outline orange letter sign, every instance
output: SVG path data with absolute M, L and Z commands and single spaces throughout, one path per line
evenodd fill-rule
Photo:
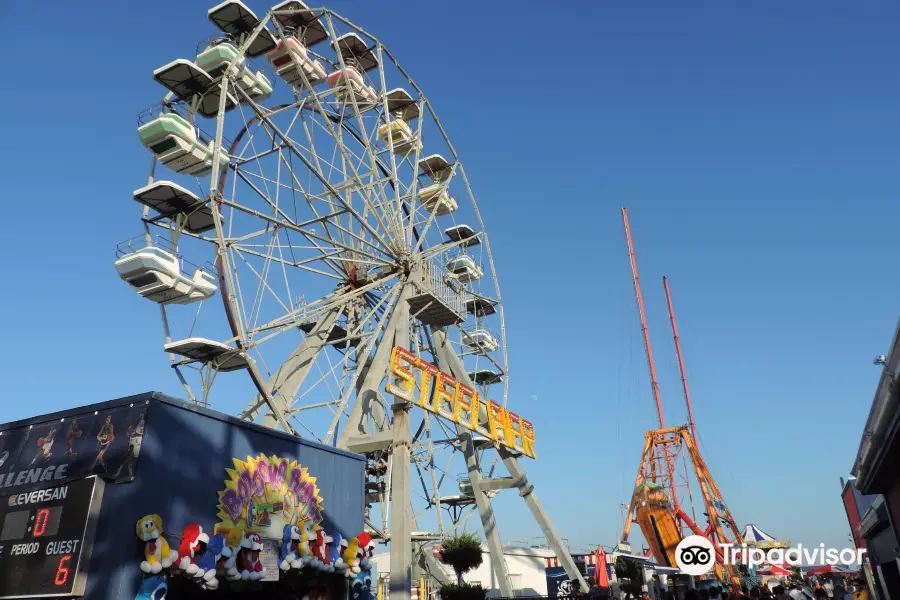
M 394 384 L 388 384 L 385 388 L 387 392 L 411 402 L 414 393 L 415 381 L 414 377 L 410 371 L 402 366 L 402 362 L 405 362 L 411 366 L 415 366 L 417 359 L 413 354 L 403 348 L 398 346 L 392 350 L 391 365 L 391 371 L 395 376 Z

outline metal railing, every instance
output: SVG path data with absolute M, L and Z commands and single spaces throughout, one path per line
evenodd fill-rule
M 493 331 L 487 327 L 479 326 L 471 326 L 473 327 L 461 328 L 461 343 L 467 351 L 463 350 L 464 355 L 473 353 L 482 354 L 488 354 L 494 352 L 483 348 L 480 342 L 483 333 L 491 336 L 498 346 L 500 345 L 500 337 Z M 477 331 L 480 335 L 475 335 Z
M 466 310 L 465 301 L 466 295 L 458 290 L 449 283 L 449 274 L 435 261 L 428 261 L 423 264 L 420 277 L 416 284 L 421 293 L 429 293 L 463 320 L 465 320 Z
M 154 247 L 159 248 L 175 256 L 179 263 L 179 267 L 183 273 L 186 265 L 212 274 L 217 272 L 215 265 L 207 261 L 199 265 L 188 260 L 183 257 L 169 239 L 158 234 L 151 237 L 149 243 L 146 235 L 142 234 L 117 243 L 115 254 L 118 259 L 146 248 Z

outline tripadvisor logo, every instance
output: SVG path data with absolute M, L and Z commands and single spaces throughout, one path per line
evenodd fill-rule
M 676 548 L 675 555 L 676 564 L 680 570 L 689 575 L 696 576 L 706 574 L 713 569 L 715 562 L 715 549 L 711 541 L 704 536 L 690 535 L 681 540 Z
M 724 565 L 745 565 L 749 567 L 756 567 L 766 563 L 780 566 L 786 563 L 792 566 L 811 565 L 843 565 L 852 566 L 861 564 L 865 549 L 847 548 L 842 549 L 826 548 L 824 544 L 810 548 L 800 544 L 795 548 L 766 550 L 730 543 L 722 543 L 717 546 Z M 710 540 L 703 536 L 693 535 L 683 538 L 676 548 L 675 555 L 676 564 L 680 570 L 689 575 L 698 576 L 712 571 L 716 561 L 716 548 Z

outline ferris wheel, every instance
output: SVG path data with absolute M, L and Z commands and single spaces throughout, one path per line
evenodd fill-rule
M 143 233 L 118 245 L 116 271 L 139 295 L 158 304 L 164 337 L 163 350 L 190 400 L 240 414 L 241 418 L 367 455 L 367 526 L 374 537 L 391 540 L 392 573 L 395 547 L 433 543 L 477 513 L 484 524 L 494 521 L 489 499 L 505 486 L 481 486 L 505 465 L 516 485 L 525 485 L 524 472 L 516 479 L 521 446 L 502 447 L 487 430 L 466 430 L 441 409 L 416 411 L 385 390 L 395 381 L 397 352 L 406 351 L 423 369 L 452 374 L 451 380 L 494 406 L 507 407 L 509 375 L 503 307 L 489 240 L 465 172 L 429 101 L 380 41 L 331 10 L 289 0 L 271 8 L 261 20 L 240 0 L 229 0 L 207 11 L 216 35 L 199 43 L 190 58 L 178 58 L 155 70 L 152 77 L 168 92 L 162 102 L 139 116 L 138 138 L 152 156 L 149 180 L 132 194 L 142 208 Z M 495 533 L 486 535 L 493 554 L 500 545 Z M 430 392 L 423 378 L 415 392 L 424 398 Z M 471 423 L 486 417 L 477 403 Z

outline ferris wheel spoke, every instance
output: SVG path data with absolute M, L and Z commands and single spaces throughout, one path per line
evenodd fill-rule
M 313 222 L 320 220 L 319 215 L 315 208 L 310 201 L 310 195 L 296 176 L 291 164 L 285 159 L 281 150 L 287 147 L 284 143 L 278 144 L 273 134 L 263 127 L 270 139 L 271 143 L 279 147 L 277 168 L 279 175 L 283 165 L 292 177 L 293 185 L 282 183 L 279 176 L 278 181 L 273 181 L 264 177 L 260 174 L 239 171 L 243 180 L 248 183 L 257 194 L 278 211 L 277 203 L 272 203 L 267 194 L 262 193 L 257 187 L 247 180 L 247 175 L 261 178 L 264 181 L 268 181 L 277 184 L 279 191 L 283 187 L 291 190 L 294 197 L 294 208 L 296 214 L 296 202 L 295 193 L 298 192 L 306 199 L 308 204 L 316 217 Z M 281 214 L 288 222 L 295 222 L 282 211 Z M 331 237 L 328 227 L 326 225 L 325 230 L 329 238 Z
M 273 147 L 266 150 L 263 150 L 253 155 L 246 157 L 238 156 L 233 159 L 232 165 L 236 168 L 244 167 L 246 165 L 257 162 L 261 159 L 265 158 L 277 152 L 279 152 L 285 149 L 284 145 L 273 144 Z
M 267 382 L 267 388 L 273 397 L 277 399 L 283 411 L 287 411 L 291 406 L 292 400 L 301 386 L 318 354 L 323 348 L 333 325 L 340 312 L 336 307 L 326 313 L 316 324 L 313 329 L 292 352 L 290 356 Z M 244 419 L 253 421 L 267 405 L 262 395 L 257 395 L 239 416 Z
M 232 247 L 241 252 L 280 263 L 284 265 L 300 269 L 320 275 L 326 276 L 340 280 L 345 279 L 343 277 L 329 273 L 307 266 L 309 264 L 318 261 L 326 262 L 330 259 L 345 254 L 346 250 L 342 249 L 333 249 L 329 251 L 322 249 L 323 253 L 321 256 L 315 256 L 298 260 L 291 260 L 281 257 L 277 257 L 269 255 L 256 251 L 245 245 L 239 244 L 233 244 Z
M 297 225 L 284 210 L 280 209 L 277 204 L 271 201 L 267 193 L 259 189 L 247 176 L 260 176 L 250 173 L 246 173 L 242 170 L 235 170 L 237 176 L 243 181 L 265 202 L 273 209 L 276 219 L 280 216 L 287 223 L 293 225 L 296 227 Z
M 294 185 L 289 186 L 279 181 L 273 183 L 289 188 L 294 192 L 299 191 L 302 196 L 307 199 L 307 203 L 317 217 L 312 221 L 319 221 L 319 215 L 315 208 L 310 201 L 308 192 L 303 187 L 290 165 L 285 159 L 282 153 L 279 152 L 278 170 L 280 171 L 282 164 L 286 165 L 288 171 L 291 175 Z M 291 218 L 278 208 L 277 203 L 273 203 L 269 198 L 269 194 L 264 192 L 251 182 L 249 181 L 248 176 L 258 177 L 265 181 L 273 181 L 258 174 L 236 170 L 240 177 L 265 201 L 283 218 L 289 223 L 295 224 Z M 330 221 L 323 222 L 326 234 L 329 240 L 334 241 L 330 231 L 329 224 L 334 224 Z M 275 137 L 264 125 L 263 129 L 270 137 L 273 145 L 277 144 Z M 297 149 L 284 142 L 281 147 L 286 147 L 296 153 Z M 258 107 L 256 107 L 257 114 L 260 114 Z M 280 186 L 277 190 L 281 190 Z
M 234 315 L 237 326 L 235 337 L 242 345 L 246 343 L 247 329 L 248 318 L 245 306 L 243 296 L 240 292 L 242 288 L 240 281 L 240 274 L 238 270 L 229 266 L 229 272 L 233 280 L 231 288 L 236 292 L 233 295 L 236 301 L 235 303 L 239 313 Z M 231 265 L 235 265 L 234 252 L 232 248 L 228 248 L 225 254 L 227 260 L 226 264 Z
M 331 362 L 331 358 L 328 353 L 324 353 L 324 356 L 329 365 L 328 369 L 323 370 L 318 361 L 315 364 L 321 376 L 318 383 L 325 386 L 328 397 L 335 398 L 340 398 L 343 394 L 341 391 L 343 387 L 339 379 L 336 377 L 335 372 L 340 363 L 334 366 Z M 330 379 L 334 379 L 334 383 L 339 391 L 336 394 L 332 389 Z
M 260 158 L 256 157 L 251 163 L 244 164 L 254 164 L 259 171 L 258 176 L 262 179 L 263 184 L 266 188 L 266 193 L 261 195 L 265 201 L 269 202 L 277 212 L 277 201 L 280 190 L 280 185 L 283 185 L 278 181 L 273 181 L 264 177 L 263 172 L 264 170 Z M 246 147 L 250 148 L 255 156 L 259 155 L 259 151 L 257 151 L 255 141 L 256 136 L 251 133 L 247 138 Z M 250 124 L 244 112 L 244 108 L 238 104 L 239 111 L 244 123 L 244 128 L 248 129 Z M 276 202 L 272 203 L 270 199 L 271 195 L 268 190 L 269 182 L 275 185 Z M 274 136 L 268 135 L 268 141 L 272 149 L 277 149 L 280 155 L 280 150 Z M 235 165 L 235 172 L 242 175 L 246 173 L 253 175 L 248 169 L 238 169 Z M 263 126 L 263 131 L 268 132 Z M 244 176 L 244 180 L 249 183 Z M 280 167 L 280 162 L 277 166 Z
M 441 470 L 441 476 L 438 483 L 442 485 L 450 470 L 454 458 L 453 453 L 448 453 L 447 460 L 444 466 Z
M 270 267 L 272 263 L 272 254 L 273 246 L 277 241 L 277 230 L 276 228 L 267 247 L 268 251 L 263 258 L 262 275 L 255 269 L 237 247 L 231 247 L 234 251 L 254 274 L 258 281 L 254 295 L 250 313 L 251 317 L 247 324 L 248 328 L 257 324 L 262 303 L 265 291 L 269 291 L 275 299 L 282 307 L 285 311 L 289 310 L 290 300 L 286 306 L 267 282 L 267 278 Z
M 280 220 L 271 216 L 246 206 L 222 199 L 220 203 L 250 215 L 301 234 L 314 245 L 317 250 L 324 255 L 328 253 L 327 249 L 317 244 L 316 240 L 337 245 L 350 252 L 358 252 L 354 248 L 336 243 L 334 240 L 320 236 L 314 232 Z M 342 270 L 340 265 L 336 262 L 330 259 L 323 259 L 323 261 L 331 267 L 335 273 L 335 275 L 328 274 L 328 276 L 341 280 L 345 279 L 346 275 Z M 385 266 L 390 263 L 384 262 Z
M 334 149 L 335 155 L 339 151 L 345 164 L 354 165 L 350 159 L 351 153 L 343 142 L 343 136 L 345 129 L 343 114 L 336 116 L 325 110 L 322 102 L 323 94 L 312 90 L 312 87 L 301 70 L 305 82 L 310 90 L 310 98 L 314 105 L 313 109 L 321 116 L 324 126 L 331 139 L 339 140 Z M 365 136 L 357 134 L 351 129 L 346 129 L 364 147 L 368 156 L 372 157 L 372 167 L 373 173 L 375 168 L 374 154 Z M 359 186 L 364 186 L 357 168 L 351 168 L 351 174 Z M 314 147 L 310 130 L 305 125 L 305 130 L 311 147 Z M 378 215 L 374 213 L 384 231 L 390 231 Z M 319 173 L 322 173 L 321 164 L 316 153 L 317 168 L 319 166 Z M 360 120 L 361 130 L 365 130 Z M 326 178 L 320 177 L 324 184 Z M 337 127 L 334 126 L 337 119 Z M 329 189 L 330 194 L 334 192 Z
M 276 187 L 276 197 L 279 190 L 286 189 L 293 191 L 299 191 L 292 186 L 282 182 L 276 179 L 272 179 L 245 169 L 239 169 L 238 172 L 241 178 L 248 186 L 252 187 L 257 194 L 274 209 L 276 213 L 280 214 L 287 220 L 291 222 L 296 222 L 291 217 L 278 207 L 278 201 L 273 202 L 269 197 L 268 193 L 261 190 L 247 178 L 254 178 L 259 180 L 265 185 L 270 184 Z
M 320 261 L 325 263 L 330 266 L 335 270 L 329 259 L 333 257 L 340 257 L 344 252 L 344 250 L 334 250 L 325 253 L 323 248 L 323 255 L 299 260 L 289 260 L 282 257 L 272 258 L 273 261 L 281 263 L 282 265 L 292 267 L 309 273 L 323 276 L 343 282 L 346 278 L 341 276 L 308 266 L 309 263 Z M 243 246 L 237 246 L 240 250 L 248 254 L 259 256 L 264 256 L 261 254 L 250 250 Z
M 329 364 L 329 368 L 324 370 L 318 364 L 318 362 L 314 362 L 318 369 L 319 376 L 317 380 L 313 381 L 309 388 L 303 393 L 296 397 L 296 391 L 294 392 L 295 396 L 291 402 L 292 410 L 297 414 L 305 409 L 308 410 L 315 408 L 333 407 L 332 406 L 339 403 L 339 400 L 332 400 L 304 406 L 295 406 L 307 396 L 311 394 L 321 384 L 328 386 L 327 378 L 335 378 L 334 373 L 341 364 L 334 365 L 330 363 L 330 359 L 326 354 Z M 333 398 L 340 398 L 341 394 L 335 394 L 329 390 L 329 396 Z M 338 387 L 341 387 L 338 381 Z
M 290 421 L 297 423 L 300 427 L 303 430 L 319 443 L 323 443 L 323 441 L 315 432 L 315 431 L 306 426 L 303 422 L 296 418 L 294 418 Z
M 433 223 L 436 222 L 437 215 L 437 211 L 429 211 L 429 215 L 414 247 L 413 254 L 418 253 L 421 249 L 427 237 L 427 233 Z M 448 192 L 447 191 L 456 171 L 456 165 L 454 164 L 451 168 L 451 173 L 447 179 L 447 180 L 442 183 L 441 192 L 442 193 Z M 414 210 L 410 217 L 410 222 L 412 222 L 415 213 Z
M 409 203 L 409 213 L 405 235 L 407 240 L 407 243 L 411 245 L 414 238 L 414 230 L 413 216 L 415 212 L 415 207 L 418 188 L 418 178 L 416 175 L 423 150 L 425 144 L 419 143 L 416 147 L 413 159 L 412 158 L 411 168 L 414 174 L 408 191 Z M 422 140 L 422 133 L 424 120 L 424 97 L 418 102 L 419 117 L 417 121 L 416 140 Z M 398 197 L 398 205 L 401 203 L 400 197 Z M 421 240 L 425 236 L 418 236 Z M 402 211 L 402 206 L 397 207 Z
M 369 241 L 353 233 L 348 229 L 341 226 L 336 220 L 329 223 L 337 229 L 358 241 L 361 245 L 365 245 L 378 251 L 382 251 L 383 249 L 373 244 Z M 387 266 L 392 264 L 386 261 L 378 259 L 374 256 L 363 252 L 356 247 L 352 252 L 361 254 L 368 257 L 377 263 Z
M 258 281 L 257 291 L 254 295 L 254 303 L 253 307 L 255 310 L 257 300 L 260 296 L 260 290 L 268 290 L 286 312 L 290 312 L 291 308 L 286 304 L 281 300 L 276 292 L 272 288 L 268 282 L 264 274 L 262 274 L 253 267 L 244 255 L 244 251 L 232 245 L 232 250 L 238 255 L 246 266 L 255 276 Z M 250 251 L 246 254 L 253 254 L 266 260 L 264 270 L 267 271 L 267 267 L 271 262 L 271 256 Z M 251 310 L 252 315 L 255 311 Z M 249 322 L 246 326 L 250 327 Z M 255 323 L 252 327 L 255 327 Z
M 300 324 L 302 320 L 324 312 L 336 306 L 346 304 L 350 299 L 358 297 L 370 291 L 389 283 L 389 276 L 372 282 L 355 290 L 339 292 L 321 299 L 309 303 L 254 329 L 250 333 L 257 333 L 271 329 Z
M 312 134 L 305 119 L 302 120 L 304 133 L 305 133 L 309 142 L 309 150 L 317 170 L 324 173 L 322 166 L 322 161 L 319 156 L 312 138 Z M 329 205 L 329 209 L 334 209 L 333 205 L 330 199 L 324 195 L 321 197 L 309 193 L 304 196 L 312 211 L 318 215 L 314 204 L 314 200 L 323 200 Z M 296 181 L 296 177 L 291 169 L 292 176 L 299 187 L 300 183 Z M 326 227 L 326 231 L 331 238 L 331 231 Z M 341 235 L 341 241 L 346 244 L 346 239 Z M 328 163 L 332 171 L 335 168 L 329 163 Z M 343 212 L 348 212 L 344 208 Z
M 288 147 L 299 160 L 304 163 L 305 167 L 317 177 L 328 191 L 344 205 L 344 206 L 373 237 L 386 249 L 391 248 L 373 227 L 355 210 L 351 204 L 347 203 L 339 192 L 335 189 L 324 175 L 317 170 L 314 166 L 300 151 L 292 140 L 284 135 L 278 127 L 256 106 L 254 106 L 257 116 L 267 124 L 273 131 Z M 248 102 L 252 103 L 252 101 L 247 93 L 239 88 L 238 90 L 241 94 Z
M 388 214 L 384 209 L 385 203 L 375 202 L 373 198 L 373 191 L 379 180 L 374 170 L 368 174 L 368 181 L 363 181 L 363 176 L 359 174 L 358 167 L 363 165 L 364 157 L 358 157 L 358 164 L 354 166 L 352 162 L 347 157 L 355 157 L 343 142 L 345 131 L 354 132 L 340 119 L 338 129 L 341 142 L 335 148 L 344 148 L 344 162 L 351 164 L 352 176 L 343 182 L 343 190 L 349 195 L 355 192 L 359 195 L 363 205 L 362 217 L 366 218 L 371 215 L 376 219 L 381 229 L 387 233 L 392 241 L 395 240 L 395 233 L 393 228 L 389 228 L 385 220 L 393 221 L 393 215 Z M 362 139 L 361 136 L 353 135 L 354 139 L 358 141 Z M 348 227 L 352 227 L 352 221 L 348 220 Z M 341 172 L 347 177 L 345 170 Z
M 390 159 L 390 179 L 395 203 L 397 207 L 394 213 L 398 223 L 400 234 L 404 231 L 402 224 L 402 210 L 401 206 L 402 198 L 400 178 L 398 174 L 396 155 L 392 152 L 388 152 Z M 383 115 L 389 115 L 387 92 L 388 89 L 383 68 L 380 68 L 379 73 L 381 91 L 380 98 Z M 383 65 L 383 56 L 381 43 L 376 45 L 377 61 L 379 65 Z M 372 151 L 373 169 L 378 168 L 383 171 L 384 169 L 379 160 L 376 154 Z M 410 240 L 406 240 L 406 246 Z M 416 139 L 421 139 L 421 135 Z

